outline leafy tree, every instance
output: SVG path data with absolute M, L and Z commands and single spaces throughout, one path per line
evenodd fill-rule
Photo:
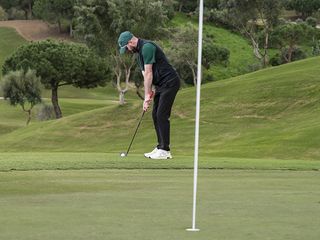
M 9 71 L 13 71 L 21 68 L 26 69 L 30 68 L 37 70 L 37 75 L 41 77 L 41 82 L 47 89 L 51 89 L 52 94 L 51 99 L 54 109 L 57 118 L 62 118 L 62 113 L 58 101 L 58 88 L 62 86 L 69 85 L 80 88 L 94 88 L 98 86 L 104 86 L 108 77 L 110 72 L 105 59 L 98 57 L 85 46 L 78 44 L 72 44 L 64 42 L 56 42 L 50 40 L 35 42 L 19 47 L 11 57 L 7 58 L 3 66 L 3 74 L 7 74 Z
M 171 49 L 169 49 L 169 57 L 177 69 L 183 81 L 187 83 L 193 83 L 193 85 L 196 85 L 197 79 L 196 73 L 197 69 L 198 43 L 198 30 L 192 23 L 188 23 L 186 27 L 182 29 L 175 29 L 173 36 Z M 212 43 L 209 39 L 205 38 L 203 48 L 203 61 L 202 63 L 205 68 L 209 69 L 212 64 L 222 64 L 226 65 L 228 62 L 229 54 L 230 54 L 228 49 L 220 47 Z M 191 73 L 192 82 L 190 82 L 190 74 L 187 73 Z
M 40 78 L 36 76 L 36 72 L 29 69 L 26 73 L 24 70 L 12 71 L 5 75 L 2 83 L 2 87 L 4 99 L 9 99 L 10 104 L 14 106 L 19 105 L 22 107 L 23 111 L 27 112 L 28 114 L 26 125 L 28 125 L 31 119 L 31 111 L 35 105 L 41 102 Z
M 39 17 L 44 20 L 50 22 L 57 23 L 59 28 L 59 31 L 62 32 L 62 28 L 61 24 L 63 19 L 68 19 L 70 23 L 70 35 L 72 35 L 72 20 L 74 16 L 74 8 L 76 0 L 53 0 L 55 1 L 49 0 L 35 0 L 33 10 L 36 16 Z
M 168 21 L 166 1 L 148 0 L 127 0 L 125 1 L 111 0 L 106 1 L 96 0 L 91 1 L 85 1 L 75 7 L 77 25 L 75 31 L 75 35 L 86 43 L 91 48 L 95 50 L 99 55 L 104 56 L 112 55 L 113 60 L 113 67 L 116 78 L 118 82 L 124 80 L 125 84 L 124 89 L 122 84 L 117 84 L 118 87 L 120 103 L 124 103 L 124 96 L 131 80 L 131 75 L 134 71 L 135 65 L 131 64 L 134 60 L 134 56 L 128 57 L 124 60 L 119 59 L 117 39 L 119 35 L 122 31 L 130 30 L 135 36 L 148 39 L 156 39 L 165 34 L 165 23 Z
M 0 21 L 7 20 L 8 19 L 8 15 L 4 9 L 0 6 Z
M 305 19 L 310 16 L 319 9 L 320 9 L 320 0 L 287 0 L 286 3 L 286 8 L 290 10 L 294 10 L 301 15 L 302 19 L 306 20 Z
M 269 38 L 273 28 L 277 25 L 278 21 L 278 17 L 281 11 L 282 2 L 278 0 L 221 0 L 221 7 L 224 11 L 222 12 L 225 14 L 224 18 L 235 28 L 240 32 L 250 39 L 251 43 L 252 43 L 254 55 L 262 62 L 263 66 L 267 66 L 269 59 L 268 51 L 269 47 Z M 263 35 L 263 47 L 260 49 L 259 40 L 262 33 Z
M 286 52 L 283 56 L 285 60 L 287 63 L 292 61 L 292 56 L 294 52 L 294 49 L 296 49 L 300 43 L 301 43 L 306 39 L 311 36 L 314 32 L 313 28 L 304 23 L 302 24 L 289 23 L 287 24 L 281 25 L 276 28 L 272 34 L 272 40 L 277 48 L 283 53 Z
M 193 12 L 196 10 L 198 3 L 197 5 L 197 1 L 183 0 L 177 0 L 178 4 L 178 9 L 176 9 L 180 12 L 184 12 L 188 13 Z
M 0 5 L 7 11 L 11 9 L 11 11 L 14 9 L 22 10 L 24 12 L 25 18 L 26 19 L 31 19 L 32 17 L 32 9 L 34 2 L 34 0 L 0 0 Z
M 306 23 L 312 27 L 316 27 L 317 23 L 317 19 L 312 17 L 308 17 L 307 19 L 306 17 Z

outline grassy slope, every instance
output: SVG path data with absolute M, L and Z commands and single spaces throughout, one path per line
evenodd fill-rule
M 16 48 L 27 42 L 19 35 L 18 35 L 16 31 L 10 28 L 5 28 L 1 27 L 0 30 L 0 76 L 1 76 L 2 65 L 6 57 L 10 56 Z
M 320 117 L 319 110 L 319 68 L 320 58 L 312 58 L 307 60 L 260 71 L 234 78 L 204 85 L 202 91 L 202 104 L 200 153 L 208 157 L 223 157 L 299 159 L 319 159 L 320 155 L 319 146 Z M 140 102 L 133 101 L 122 108 L 115 105 L 70 116 L 57 121 L 51 121 L 43 123 L 34 123 L 29 127 L 16 130 L 0 139 L 0 151 L 78 151 L 101 152 L 119 152 L 124 149 L 129 141 L 140 114 Z M 178 95 L 172 118 L 172 135 L 173 151 L 177 154 L 192 155 L 193 149 L 195 90 L 191 88 L 180 91 Z M 132 150 L 137 153 L 151 149 L 154 145 L 154 136 L 150 112 L 144 120 Z

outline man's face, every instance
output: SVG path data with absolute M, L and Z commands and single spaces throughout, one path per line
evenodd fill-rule
M 127 49 L 129 53 L 136 53 L 137 51 L 137 49 L 135 45 L 131 39 L 126 46 Z

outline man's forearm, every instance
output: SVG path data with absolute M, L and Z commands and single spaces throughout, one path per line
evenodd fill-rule
M 153 73 L 151 72 L 144 72 L 144 84 L 145 94 L 145 98 L 146 100 L 152 91 L 152 87 Z

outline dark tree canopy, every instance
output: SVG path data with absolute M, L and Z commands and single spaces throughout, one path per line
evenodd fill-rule
M 37 75 L 41 77 L 41 83 L 48 89 L 52 89 L 52 102 L 56 113 L 56 117 L 59 118 L 62 116 L 60 108 L 58 104 L 58 96 L 57 92 L 58 88 L 64 85 L 71 85 L 80 88 L 94 88 L 98 86 L 104 86 L 109 76 L 110 71 L 107 64 L 106 60 L 96 56 L 93 52 L 84 45 L 47 40 L 45 41 L 35 42 L 21 47 L 10 57 L 5 62 L 3 66 L 3 73 L 4 75 L 11 71 L 22 69 L 26 70 L 29 68 L 36 70 Z

